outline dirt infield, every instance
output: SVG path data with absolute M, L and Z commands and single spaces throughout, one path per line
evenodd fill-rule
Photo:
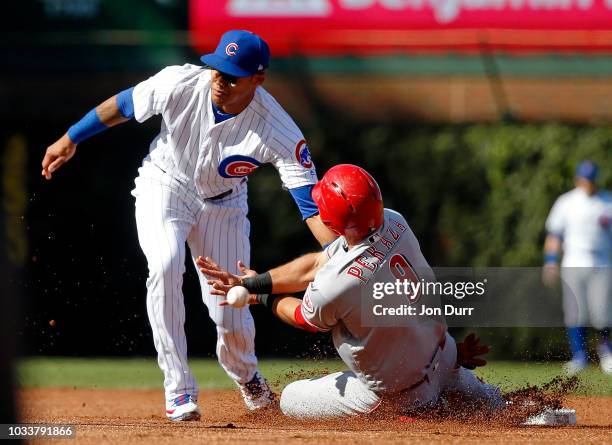
M 397 417 L 384 419 L 352 419 L 347 421 L 307 423 L 286 419 L 275 410 L 257 414 L 247 412 L 237 391 L 202 391 L 201 396 L 202 419 L 198 422 L 176 423 L 167 421 L 164 416 L 162 391 L 140 390 L 115 390 L 55 388 L 51 389 L 25 389 L 20 392 L 22 422 L 75 424 L 77 433 L 76 440 L 66 442 L 84 444 L 108 444 L 157 443 L 164 444 L 189 443 L 272 443 L 292 444 L 309 443 L 482 443 L 559 443 L 572 442 L 601 444 L 612 441 L 612 397 L 568 397 L 563 405 L 577 409 L 578 425 L 570 427 L 539 427 L 505 426 L 493 421 L 466 422 L 450 421 L 401 420 Z M 58 439 L 48 440 L 36 439 L 34 444 L 65 442 Z

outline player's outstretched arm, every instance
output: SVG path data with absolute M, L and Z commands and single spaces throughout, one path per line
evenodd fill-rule
M 74 125 L 60 138 L 54 143 L 47 148 L 45 155 L 42 161 L 42 174 L 47 180 L 51 179 L 54 172 L 74 156 L 78 143 L 108 128 L 129 120 L 133 117 L 132 88 L 108 99 L 85 115 L 81 120 Z
M 322 246 L 325 246 L 329 244 L 334 241 L 338 237 L 330 229 L 325 226 L 321 220 L 319 215 L 317 214 L 306 219 L 306 223 L 313 235 Z
M 327 255 L 323 252 L 314 252 L 297 258 L 292 261 L 278 267 L 271 269 L 269 272 L 272 283 L 272 293 L 277 294 L 290 293 L 303 291 L 314 279 L 316 274 L 319 270 L 327 261 Z
M 319 269 L 323 260 L 320 253 L 314 253 L 302 257 L 264 274 L 257 275 L 255 271 L 246 268 L 242 262 L 238 261 L 238 268 L 242 274 L 242 278 L 223 269 L 209 257 L 197 257 L 196 262 L 201 272 L 209 277 L 208 284 L 212 286 L 210 292 L 214 295 L 225 296 L 232 287 L 244 285 L 250 292 L 248 304 L 262 304 L 267 307 L 284 322 L 294 327 L 316 333 L 318 330 L 306 322 L 300 310 L 302 300 L 288 295 L 276 295 L 283 293 L 277 289 L 295 287 L 294 283 L 290 285 L 282 280 L 283 272 L 289 275 L 303 273 L 307 269 Z M 280 286 L 273 282 L 273 276 L 280 280 Z M 230 303 L 226 300 L 219 305 L 227 305 Z
M 313 184 L 289 189 L 290 194 L 296 203 L 304 221 L 305 221 L 310 231 L 321 246 L 326 246 L 335 240 L 338 235 L 334 234 L 321 220 L 317 206 L 312 197 Z
M 223 295 L 233 286 L 244 285 L 252 294 L 263 293 L 269 293 L 280 294 L 297 292 L 305 290 L 309 283 L 313 281 L 317 272 L 327 261 L 327 255 L 323 252 L 314 252 L 303 256 L 263 274 L 257 274 L 252 270 L 246 268 L 242 262 L 237 263 L 242 276 L 232 274 L 223 269 L 210 258 L 197 257 L 196 262 L 201 272 L 210 277 L 208 284 L 213 285 L 212 294 Z
M 281 296 L 274 300 L 271 310 L 280 320 L 296 328 L 312 332 L 318 332 L 317 329 L 305 322 L 300 310 L 302 304 L 302 300 L 291 296 Z
M 198 256 L 196 259 L 196 263 L 202 273 L 209 278 L 207 283 L 213 287 L 210 290 L 211 294 L 214 295 L 225 296 L 229 290 L 233 287 L 242 285 L 242 279 L 250 276 L 254 276 L 258 275 L 255 271 L 247 268 L 242 261 L 238 261 L 237 265 L 242 277 L 231 273 L 222 268 L 211 258 Z M 248 304 L 254 304 L 255 300 L 251 300 Z M 225 306 L 225 301 L 220 304 Z

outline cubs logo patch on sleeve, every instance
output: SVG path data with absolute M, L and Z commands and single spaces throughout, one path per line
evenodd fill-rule
M 233 178 L 246 176 L 252 172 L 260 166 L 261 162 L 256 159 L 247 156 L 239 155 L 232 155 L 222 160 L 218 168 L 218 173 L 225 178 Z
M 305 140 L 302 140 L 297 144 L 295 152 L 296 158 L 301 165 L 306 169 L 310 169 L 313 165 L 309 148 Z

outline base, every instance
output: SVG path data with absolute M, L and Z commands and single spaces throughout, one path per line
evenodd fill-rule
M 536 415 L 530 417 L 522 424 L 525 425 L 554 426 L 575 425 L 577 422 L 575 409 L 562 408 L 560 409 L 546 409 L 542 412 Z

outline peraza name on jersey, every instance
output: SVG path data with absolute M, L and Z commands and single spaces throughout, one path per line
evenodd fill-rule
M 358 279 L 363 283 L 367 283 L 374 274 L 383 260 L 396 244 L 402 233 L 406 231 L 407 227 L 397 221 L 390 219 L 388 227 L 380 234 L 376 234 L 371 236 L 373 243 L 365 252 L 356 258 L 346 272 L 349 275 Z

